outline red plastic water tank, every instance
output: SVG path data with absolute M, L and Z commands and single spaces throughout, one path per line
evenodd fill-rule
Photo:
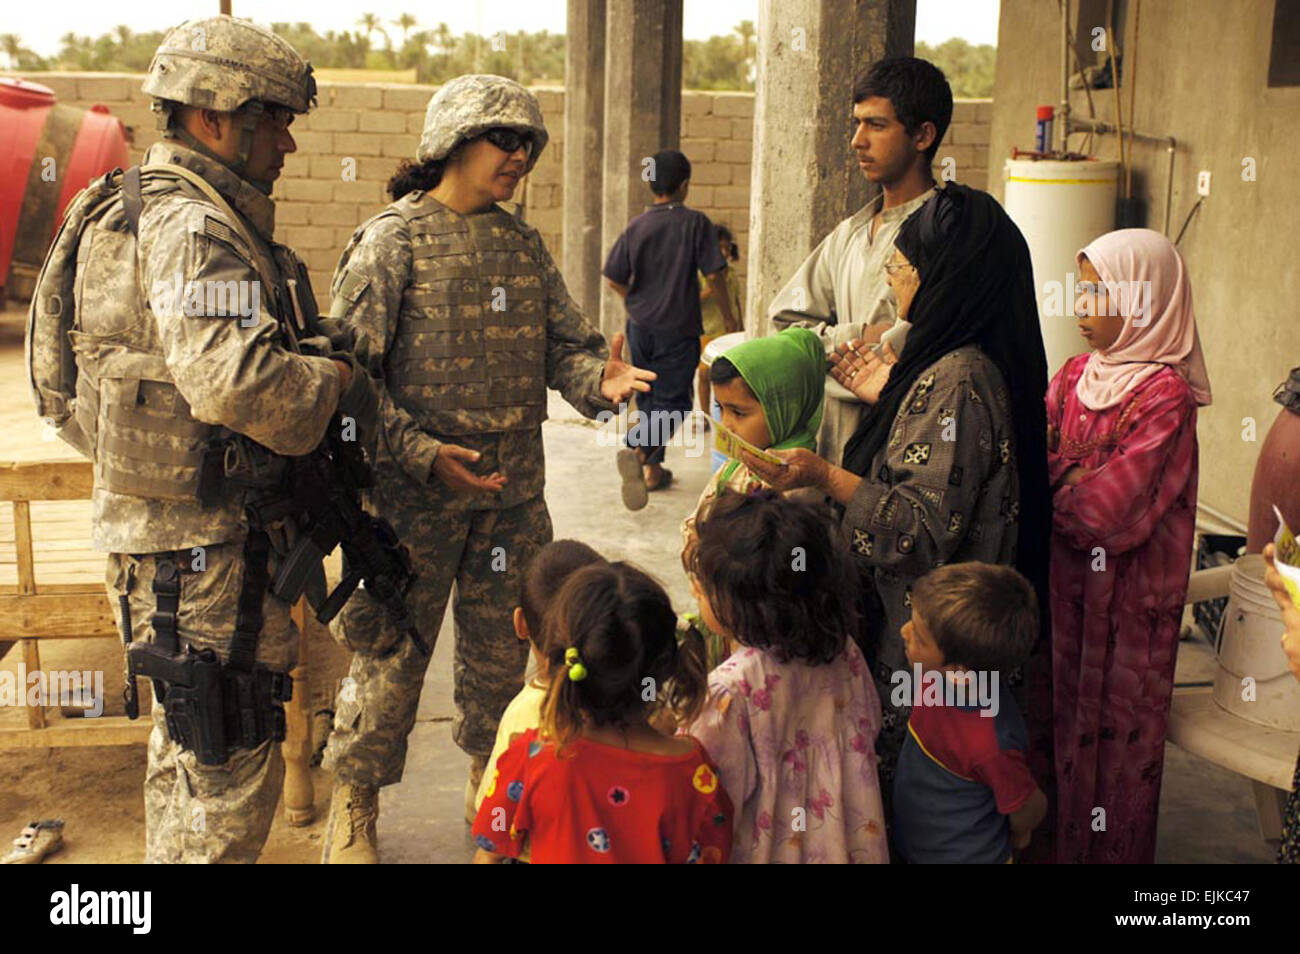
M 87 111 L 57 103 L 53 91 L 38 84 L 11 78 L 0 78 L 0 282 L 7 297 L 28 298 L 52 238 L 70 200 L 97 175 L 129 164 L 126 132 L 120 120 L 110 115 L 107 108 L 97 104 Z

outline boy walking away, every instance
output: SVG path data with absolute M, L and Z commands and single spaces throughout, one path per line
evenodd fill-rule
M 1040 632 L 1037 599 L 1028 581 L 1011 567 L 969 561 L 938 568 L 916 582 L 912 592 L 912 617 L 901 629 L 911 673 L 895 675 L 895 693 L 908 686 L 912 694 L 912 710 L 896 773 L 890 835 L 899 854 L 908 863 L 1009 863 L 1014 850 L 1024 849 L 1047 813 L 1046 797 L 1031 775 L 1026 759 L 1027 731 L 1006 680 L 1026 660 Z
M 733 313 L 725 282 L 726 259 L 722 256 L 713 223 L 702 213 L 684 206 L 691 172 L 689 160 L 677 150 L 664 150 L 653 156 L 649 181 L 654 200 L 645 213 L 634 218 L 613 245 L 602 271 L 609 284 L 624 299 L 628 313 L 627 339 L 634 363 L 658 374 L 652 391 L 636 396 L 640 418 L 629 430 L 627 445 L 618 456 L 625 506 L 639 511 L 647 503 L 647 492 L 668 487 L 673 476 L 662 464 L 667 443 L 692 410 L 692 386 L 700 356 L 700 338 L 703 333 L 698 273 L 703 273 L 728 331 L 739 330 L 739 317 Z

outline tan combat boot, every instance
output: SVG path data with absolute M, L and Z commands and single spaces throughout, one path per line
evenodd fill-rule
M 376 829 L 378 805 L 378 790 L 370 786 L 336 783 L 333 791 L 322 856 L 322 864 L 378 864 Z
M 488 761 L 488 756 L 472 756 L 465 794 L 465 821 L 473 826 L 477 813 L 475 804 L 478 790 Z

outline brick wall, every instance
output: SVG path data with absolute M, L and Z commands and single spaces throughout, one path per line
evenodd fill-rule
M 331 274 L 341 251 L 354 228 L 386 204 L 385 184 L 402 158 L 413 158 L 433 86 L 321 83 L 318 108 L 294 122 L 298 151 L 289 157 L 273 194 L 277 201 L 277 239 L 293 247 L 309 265 L 317 294 L 325 308 Z M 740 273 L 744 274 L 748 248 L 750 169 L 754 97 L 749 93 L 689 91 L 683 93 L 681 147 L 693 163 L 690 204 L 733 229 L 741 249 Z M 123 121 L 133 137 L 132 160 L 158 138 L 148 99 L 140 90 L 142 76 L 98 73 L 36 73 L 24 77 L 53 89 L 62 103 L 84 107 L 101 102 Z M 551 142 L 528 178 L 526 219 L 539 230 L 556 260 L 561 261 L 563 121 L 564 89 L 534 88 L 547 121 Z M 942 174 L 944 159 L 952 159 L 956 180 L 986 189 L 991 100 L 957 100 L 951 128 L 936 159 L 936 175 Z

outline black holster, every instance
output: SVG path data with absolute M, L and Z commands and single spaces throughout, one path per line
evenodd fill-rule
M 201 765 L 222 765 L 234 750 L 255 748 L 267 740 L 282 741 L 287 731 L 283 704 L 292 698 L 292 678 L 286 673 L 274 672 L 260 665 L 245 673 L 222 663 L 212 649 L 195 650 L 191 645 L 176 654 L 153 644 L 136 642 L 128 648 L 128 665 L 131 675 L 151 678 L 163 707 L 169 738 L 184 750 L 193 751 Z
M 188 572 L 184 552 L 156 554 L 153 588 L 157 609 L 150 619 L 155 636 L 151 643 L 132 642 L 127 649 L 128 674 L 152 679 L 157 702 L 163 706 L 169 737 L 183 749 L 193 751 L 202 765 L 223 765 L 234 750 L 255 748 L 268 740 L 283 741 L 287 727 L 282 703 L 291 700 L 292 680 L 287 673 L 275 672 L 255 662 L 257 644 L 263 626 L 262 603 L 269 586 L 269 538 L 256 524 L 245 539 L 243 573 L 228 661 L 223 662 L 212 649 L 182 645 L 178 631 L 182 576 Z

